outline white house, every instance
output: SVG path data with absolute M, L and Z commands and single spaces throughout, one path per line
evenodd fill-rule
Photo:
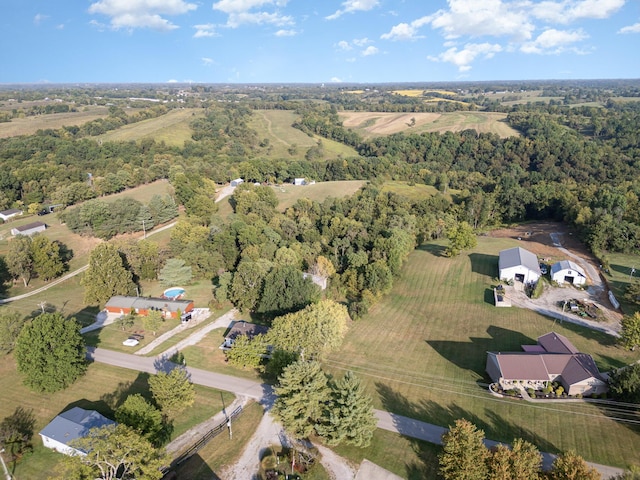
M 75 407 L 64 412 L 57 416 L 39 433 L 45 447 L 52 449 L 67 455 L 83 455 L 86 453 L 69 445 L 73 440 L 85 437 L 92 428 L 98 428 L 108 425 L 116 424 L 115 422 L 92 410 L 86 410 L 79 407 Z
M 28 224 L 11 229 L 11 234 L 15 236 L 20 235 L 30 236 L 36 233 L 40 232 L 45 231 L 47 227 L 45 223 L 41 222 L 33 222 Z
M 7 221 L 16 216 L 21 215 L 23 214 L 22 210 L 16 209 L 10 209 L 8 210 L 0 211 L 0 219 L 1 219 L 6 222 Z
M 499 256 L 499 279 L 507 281 L 516 281 L 528 284 L 537 282 L 541 275 L 539 264 L 536 255 L 520 247 L 517 247 L 500 251 Z
M 575 285 L 582 285 L 586 284 L 586 275 L 584 270 L 580 266 L 569 260 L 563 260 L 552 265 L 550 273 L 551 275 L 551 279 L 559 284 L 569 283 Z
M 236 178 L 238 179 L 231 180 L 230 184 L 232 187 L 236 187 L 245 182 L 244 181 L 242 178 Z

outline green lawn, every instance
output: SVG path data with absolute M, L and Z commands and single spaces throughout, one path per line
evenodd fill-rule
M 66 390 L 50 394 L 38 394 L 28 389 L 23 385 L 21 376 L 17 373 L 12 356 L 5 356 L 0 364 L 0 419 L 12 414 L 18 406 L 33 412 L 35 423 L 33 442 L 36 450 L 15 467 L 14 477 L 23 480 L 46 478 L 46 473 L 51 472 L 62 456 L 43 448 L 37 433 L 58 414 L 75 406 L 96 410 L 112 419 L 114 410 L 129 394 L 141 393 L 148 397 L 148 374 L 95 363 L 90 365 L 87 374 Z M 174 438 L 222 409 L 223 401 L 227 406 L 233 399 L 233 395 L 196 385 L 196 403 L 176 419 L 172 436 Z
M 629 302 L 624 296 L 629 283 L 640 281 L 640 256 L 627 254 L 614 253 L 607 254 L 610 265 L 610 269 L 609 273 L 604 275 L 604 277 L 616 298 L 620 303 L 624 314 L 632 314 L 640 309 L 640 305 Z M 632 267 L 637 271 L 632 274 Z
M 587 404 L 544 405 L 497 399 L 489 395 L 483 385 L 487 380 L 484 372 L 487 351 L 519 351 L 522 344 L 534 344 L 537 337 L 552 330 L 568 337 L 578 349 L 593 356 L 602 371 L 638 360 L 639 355 L 617 347 L 611 337 L 571 325 L 563 325 L 531 311 L 517 308 L 499 309 L 493 307 L 490 287 L 497 270 L 498 251 L 513 245 L 510 240 L 480 237 L 478 246 L 473 252 L 452 259 L 442 256 L 444 243 L 431 243 L 412 253 L 391 293 L 372 309 L 369 315 L 353 324 L 341 350 L 327 359 L 326 366 L 338 375 L 350 368 L 362 377 L 374 398 L 376 407 L 444 426 L 461 417 L 467 418 L 485 430 L 487 438 L 509 442 L 515 437 L 523 437 L 539 446 L 541 450 L 554 452 L 574 448 L 587 459 L 595 462 L 620 466 L 640 463 L 640 433 L 636 427 L 610 420 L 598 406 Z

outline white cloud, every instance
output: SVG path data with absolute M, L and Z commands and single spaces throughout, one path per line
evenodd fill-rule
M 343 41 L 339 41 L 336 45 L 339 49 L 347 51 L 352 49 L 352 47 L 349 43 L 349 42 L 342 40 Z
M 168 83 L 178 83 L 178 80 L 174 79 L 171 79 L 166 82 Z
M 501 52 L 502 48 L 500 45 L 487 43 L 477 44 L 470 43 L 465 45 L 463 49 L 459 50 L 455 47 L 450 48 L 444 52 L 436 56 L 428 56 L 428 59 L 432 61 L 452 63 L 457 66 L 460 72 L 465 72 L 471 69 L 471 64 L 478 56 L 487 59 L 493 57 L 495 53 Z
M 102 14 L 111 18 L 111 29 L 122 29 L 149 28 L 162 31 L 169 31 L 179 27 L 162 16 L 165 15 L 180 15 L 196 9 L 197 5 L 193 3 L 188 3 L 183 0 L 101 0 L 89 6 L 89 14 Z
M 366 37 L 359 39 L 355 39 L 352 41 L 355 46 L 362 47 L 372 42 L 367 38 Z
M 39 25 L 50 16 L 46 15 L 38 13 L 38 14 L 35 15 L 33 21 L 35 25 Z
M 280 37 L 288 37 L 298 35 L 296 34 L 300 33 L 295 30 L 291 30 L 281 29 L 282 30 L 278 30 L 275 34 L 275 36 Z
M 294 24 L 292 17 L 280 14 L 277 9 L 286 5 L 288 0 L 221 0 L 213 4 L 213 9 L 218 10 L 228 15 L 227 26 L 231 28 L 236 28 L 242 25 L 249 24 L 271 24 L 279 26 L 290 25 Z M 275 9 L 275 12 L 270 12 L 263 10 L 266 8 Z M 257 9 L 261 11 L 251 11 Z
M 580 29 L 573 31 L 567 31 L 552 29 L 548 29 L 541 33 L 534 41 L 523 44 L 520 50 L 525 53 L 530 53 L 541 54 L 550 53 L 554 54 L 561 53 L 566 50 L 567 45 L 578 42 L 589 37 L 585 32 Z
M 336 77 L 332 77 L 330 81 L 331 82 L 336 83 L 340 83 L 343 81 L 340 78 Z
M 201 60 L 203 65 L 205 66 L 209 66 L 213 64 L 214 63 L 213 59 L 206 57 L 202 57 Z
M 195 38 L 201 38 L 219 36 L 215 31 L 215 25 L 211 24 L 200 24 L 198 25 L 194 25 L 193 28 L 196 29 L 196 33 L 192 36 Z
M 636 33 L 640 33 L 640 22 L 622 28 L 617 32 L 621 34 Z
M 433 20 L 431 16 L 425 16 L 413 21 L 409 24 L 405 23 L 401 23 L 392 27 L 391 32 L 381 35 L 381 39 L 396 41 L 412 41 L 417 39 L 424 38 L 424 36 L 418 35 L 418 29 Z
M 63 24 L 57 24 L 55 28 L 59 30 L 63 30 L 65 27 L 65 25 Z
M 379 52 L 378 48 L 377 48 L 373 46 L 368 46 L 366 49 L 361 52 L 362 56 L 369 56 L 377 54 Z
M 433 28 L 442 30 L 446 38 L 450 39 L 465 35 L 473 37 L 488 36 L 507 36 L 517 40 L 526 40 L 530 38 L 535 27 L 529 20 L 527 15 L 518 2 L 508 3 L 498 0 L 448 0 L 449 10 L 440 10 L 430 17 L 424 17 L 424 21 L 430 23 Z
M 531 5 L 531 14 L 536 18 L 550 22 L 562 24 L 567 24 L 582 19 L 604 19 L 609 17 L 620 9 L 624 4 L 626 0 L 564 0 L 558 1 L 546 0 L 539 3 Z
M 346 13 L 352 13 L 360 11 L 368 11 L 374 8 L 379 4 L 378 0 L 346 0 L 340 5 L 343 7 L 331 15 L 324 18 L 328 20 L 333 20 L 338 18 Z

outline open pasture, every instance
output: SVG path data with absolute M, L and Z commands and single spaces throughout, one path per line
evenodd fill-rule
M 518 135 L 519 134 L 506 123 L 506 114 L 491 112 L 457 112 L 435 113 L 396 113 L 374 112 L 339 112 L 345 126 L 356 131 L 366 138 L 403 132 L 410 133 L 437 132 L 443 133 L 447 131 L 457 132 L 469 129 L 473 129 L 480 133 L 495 133 L 502 137 Z
M 108 116 L 108 107 L 102 106 L 84 106 L 79 108 L 80 111 L 64 113 L 46 114 L 21 118 L 14 118 L 10 122 L 0 123 L 0 138 L 34 134 L 39 130 L 52 129 L 56 130 L 66 126 L 79 126 L 90 121 L 100 118 L 104 118 Z
M 322 141 L 325 159 L 333 159 L 339 156 L 357 156 L 357 152 L 353 148 L 332 140 L 320 137 L 316 135 L 311 136 L 291 126 L 299 116 L 295 112 L 282 110 L 255 110 L 248 126 L 257 131 L 258 139 L 269 139 L 269 147 L 265 152 L 267 157 L 276 159 L 280 158 L 291 159 L 302 158 L 308 149 L 316 145 L 318 140 Z M 292 154 L 288 151 L 294 147 L 296 151 Z
M 188 109 L 174 109 L 159 117 L 145 120 L 135 123 L 123 126 L 116 130 L 111 131 L 97 137 L 101 141 L 137 141 L 145 139 L 152 139 L 158 142 L 164 142 L 168 145 L 182 147 L 185 141 L 191 140 L 192 131 L 190 125 L 191 121 L 197 117 L 203 115 L 203 109 Z
M 493 397 L 487 391 L 488 378 L 485 373 L 486 351 L 519 351 L 522 344 L 535 344 L 537 337 L 551 331 L 567 336 L 580 351 L 591 354 L 602 372 L 638 360 L 638 354 L 618 348 L 613 337 L 569 324 L 563 324 L 529 310 L 514 308 L 494 308 L 491 287 L 496 284 L 498 251 L 517 245 L 515 239 L 480 237 L 475 250 L 453 258 L 443 257 L 445 242 L 431 242 L 419 248 L 411 254 L 392 291 L 362 319 L 353 323 L 341 349 L 326 360 L 325 365 L 337 375 L 350 369 L 363 378 L 378 408 L 445 426 L 462 417 L 469 419 L 485 431 L 487 438 L 507 442 L 519 436 L 534 443 L 543 451 L 556 452 L 574 448 L 589 461 L 618 466 L 640 463 L 640 432 L 635 424 L 614 421 L 610 417 L 619 415 L 600 404 L 584 403 L 536 404 Z

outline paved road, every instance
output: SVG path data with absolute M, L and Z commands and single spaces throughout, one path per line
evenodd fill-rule
M 272 386 L 249 380 L 194 368 L 186 367 L 193 383 L 231 392 L 236 394 L 254 399 L 267 407 L 272 405 L 275 397 Z M 378 419 L 378 428 L 398 433 L 410 437 L 441 445 L 442 434 L 446 432 L 445 428 L 381 410 L 375 410 L 375 414 Z M 149 358 L 97 348 L 89 347 L 87 351 L 87 357 L 91 360 L 98 362 L 134 370 L 154 374 L 158 371 L 166 371 L 172 368 L 173 364 L 161 358 Z M 623 473 L 622 469 L 590 463 L 594 467 L 602 474 L 604 480 Z M 546 468 L 550 467 L 555 455 L 543 453 L 543 461 Z M 488 440 L 484 443 L 490 446 L 499 443 Z

